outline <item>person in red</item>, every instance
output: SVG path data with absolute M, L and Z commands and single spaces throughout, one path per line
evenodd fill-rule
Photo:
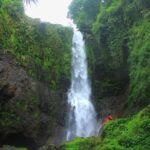
M 113 119 L 111 114 L 104 120 L 103 125 L 109 122 L 109 121 Z
M 100 129 L 107 123 L 113 119 L 112 115 L 110 114 L 103 122 L 100 126 Z

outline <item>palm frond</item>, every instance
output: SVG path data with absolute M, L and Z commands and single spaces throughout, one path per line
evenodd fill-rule
M 30 4 L 31 2 L 35 3 L 39 0 L 24 0 L 26 4 Z

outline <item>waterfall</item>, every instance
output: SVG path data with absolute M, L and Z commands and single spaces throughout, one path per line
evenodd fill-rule
M 96 113 L 91 101 L 91 88 L 89 82 L 87 68 L 87 62 L 85 48 L 85 44 L 83 38 L 83 36 L 79 30 L 77 29 L 75 25 L 74 26 L 74 32 L 72 44 L 72 71 L 71 86 L 68 92 L 68 101 L 69 109 L 68 124 L 67 137 L 66 135 L 67 140 L 71 140 L 75 137 L 88 137 L 96 134 Z

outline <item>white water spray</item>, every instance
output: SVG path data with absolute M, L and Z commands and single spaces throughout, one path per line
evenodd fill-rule
M 75 137 L 88 137 L 96 134 L 96 113 L 90 99 L 91 97 L 91 89 L 89 83 L 87 69 L 87 63 L 85 50 L 85 46 L 83 38 L 83 36 L 80 31 L 79 32 L 75 26 L 74 28 L 73 42 L 72 53 L 72 75 L 71 86 L 68 93 L 69 114 L 68 125 L 67 136 L 67 140 L 71 140 Z

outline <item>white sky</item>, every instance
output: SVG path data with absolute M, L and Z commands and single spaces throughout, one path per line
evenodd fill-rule
M 40 18 L 41 21 L 44 21 L 56 24 L 61 24 L 66 26 L 69 25 L 69 22 L 67 18 L 68 7 L 70 4 L 72 0 L 38 0 L 38 2 L 36 4 L 32 3 L 29 5 L 25 5 L 25 11 L 26 15 L 27 15 L 33 18 Z

